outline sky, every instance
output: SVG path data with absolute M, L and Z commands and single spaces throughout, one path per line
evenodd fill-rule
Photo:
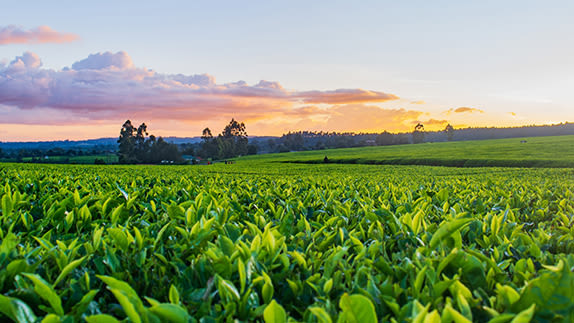
M 217 134 L 233 118 L 245 123 L 249 135 L 277 135 L 297 130 L 374 132 L 410 132 L 418 122 L 428 130 L 440 130 L 450 123 L 456 128 L 486 126 L 511 126 L 574 122 L 574 1 L 168 1 L 29 1 L 5 2 L 0 13 L 0 141 L 73 140 L 117 136 L 124 121 L 129 119 L 135 124 L 146 123 L 150 132 L 158 136 L 194 137 L 207 127 Z

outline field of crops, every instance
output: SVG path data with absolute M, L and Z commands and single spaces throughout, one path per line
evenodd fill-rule
M 466 168 L 330 164 L 317 165 L 241 162 L 231 165 L 193 166 L 99 166 L 0 164 L 0 321 L 43 322 L 115 322 L 126 319 L 132 322 L 298 321 L 311 322 L 529 322 L 570 322 L 574 321 L 574 169 Z
M 245 158 L 255 161 L 304 163 L 323 163 L 324 157 L 328 157 L 331 163 L 360 164 L 411 165 L 474 167 L 574 167 L 574 136 L 553 136 L 549 137 L 539 137 L 447 142 L 354 148 L 324 150 L 250 156 Z

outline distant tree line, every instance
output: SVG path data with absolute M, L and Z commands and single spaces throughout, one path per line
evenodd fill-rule
M 256 138 L 252 139 L 252 144 L 256 146 L 259 152 L 265 153 L 313 150 L 373 146 L 398 145 L 416 143 L 490 139 L 562 135 L 574 135 L 574 123 L 566 123 L 554 125 L 513 127 L 503 128 L 472 128 L 456 129 L 448 123 L 443 130 L 435 131 L 425 131 L 424 124 L 418 123 L 411 132 L 395 133 L 386 132 L 376 133 L 360 133 L 342 132 L 304 131 L 290 132 L 279 137 Z
M 104 144 L 88 145 L 87 141 L 75 142 L 66 140 L 54 142 L 0 142 L 0 159 L 7 161 L 18 161 L 46 163 L 65 163 L 77 156 L 104 156 L 116 152 L 122 163 L 159 163 L 163 161 L 183 163 L 183 155 L 188 159 L 225 159 L 247 154 L 312 150 L 369 146 L 399 145 L 413 143 L 510 138 L 523 137 L 574 135 L 574 123 L 564 123 L 552 125 L 499 128 L 490 127 L 455 129 L 450 125 L 439 131 L 426 131 L 422 123 L 417 124 L 411 132 L 395 133 L 384 131 L 380 133 L 365 133 L 306 131 L 290 132 L 279 137 L 262 137 L 248 138 L 244 124 L 232 119 L 219 135 L 214 136 L 208 127 L 203 130 L 200 142 L 184 142 L 177 145 L 147 133 L 147 126 L 143 124 L 136 128 L 129 120 L 123 125 L 118 140 L 111 140 L 108 144 L 104 139 L 93 140 Z M 100 159 L 98 163 L 114 161 Z M 187 138 L 179 138 L 180 143 Z
M 54 147 L 49 149 L 27 148 L 9 149 L 4 149 L 0 148 L 0 158 L 19 162 L 23 161 L 23 158 L 29 158 L 31 162 L 49 162 L 51 157 L 74 157 L 81 156 L 104 155 L 113 153 L 114 149 L 109 147 L 103 148 L 95 147 L 88 149 L 78 148 L 70 149 L 66 149 L 58 147 Z M 65 160 L 64 158 L 59 160 Z

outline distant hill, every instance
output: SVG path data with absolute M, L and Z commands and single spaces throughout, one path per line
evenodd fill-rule
M 282 163 L 321 164 L 327 163 L 338 164 L 369 164 L 392 165 L 416 165 L 458 167 L 493 167 L 574 168 L 574 135 L 566 136 L 548 136 L 462 141 L 441 142 L 385 146 L 329 149 L 317 151 L 304 151 L 266 154 L 241 157 L 237 162 L 250 163 Z

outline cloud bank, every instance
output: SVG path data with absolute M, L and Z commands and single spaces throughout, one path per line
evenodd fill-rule
M 228 120 L 232 117 L 245 121 L 271 124 L 281 122 L 297 126 L 312 125 L 316 127 L 344 131 L 372 131 L 395 130 L 402 125 L 410 127 L 409 122 L 420 117 L 423 113 L 419 111 L 400 109 L 386 109 L 375 105 L 400 98 L 396 95 L 382 92 L 362 89 L 340 89 L 325 91 L 303 91 L 287 90 L 277 82 L 263 80 L 251 85 L 243 81 L 218 84 L 214 76 L 207 74 L 188 75 L 178 74 L 162 74 L 149 69 L 136 67 L 127 52 L 93 54 L 61 70 L 44 69 L 40 58 L 35 53 L 27 52 L 6 64 L 0 64 L 0 122 L 5 124 L 62 125 L 111 121 L 118 122 L 127 119 L 176 121 L 180 123 L 205 125 L 206 120 Z
M 71 42 L 79 39 L 79 36 L 71 33 L 63 33 L 55 31 L 48 26 L 41 26 L 29 30 L 25 30 L 18 26 L 13 25 L 9 25 L 4 27 L 0 27 L 0 45 L 17 44 L 27 44 L 50 43 L 62 43 Z

